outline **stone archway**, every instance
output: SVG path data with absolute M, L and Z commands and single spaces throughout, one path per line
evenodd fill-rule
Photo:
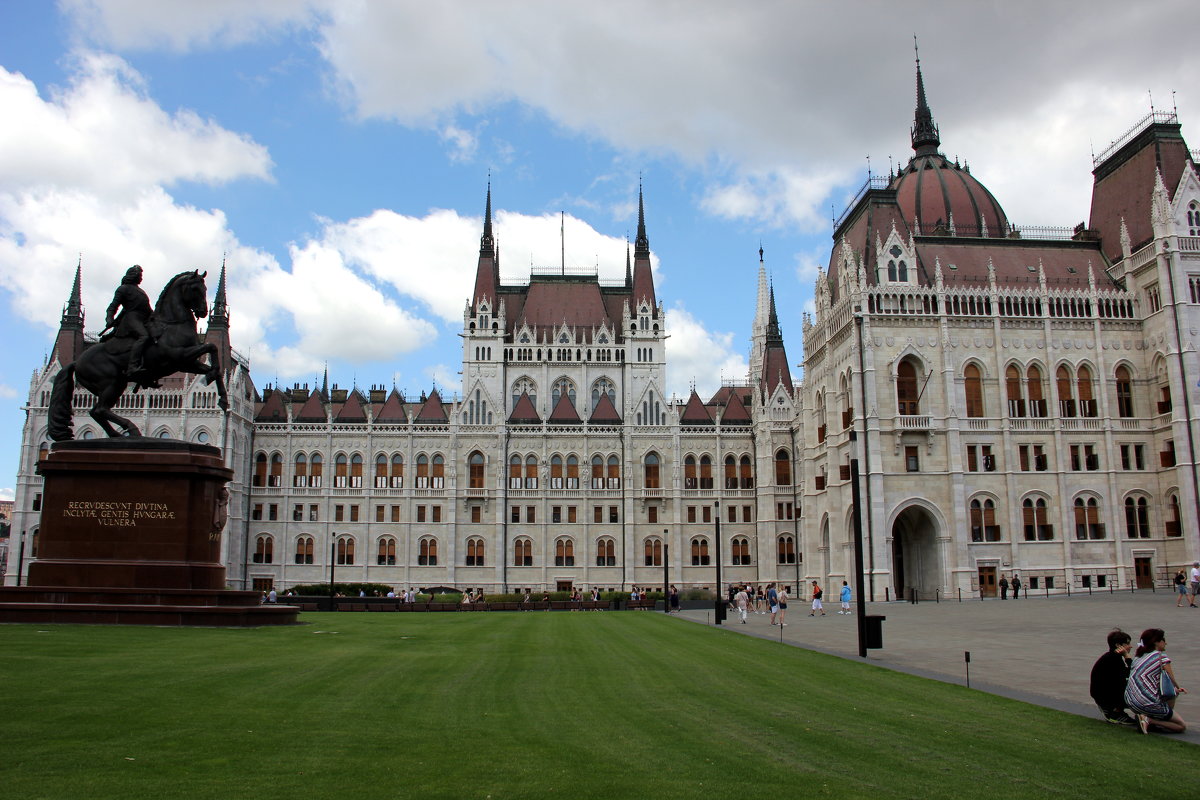
M 895 519 L 891 530 L 892 590 L 896 598 L 906 598 L 911 589 L 916 589 L 922 597 L 931 597 L 941 585 L 942 568 L 940 562 L 938 540 L 938 523 L 928 510 L 918 505 L 912 505 L 900 512 Z

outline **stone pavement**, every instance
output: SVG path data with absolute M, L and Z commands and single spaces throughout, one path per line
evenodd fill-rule
M 794 599 L 789 604 L 786 628 L 781 629 L 783 643 L 947 682 L 966 684 L 965 650 L 971 652 L 970 686 L 974 689 L 1099 719 L 1100 715 L 1087 691 L 1091 665 L 1106 648 L 1105 637 L 1112 628 L 1120 627 L 1132 636 L 1135 644 L 1142 629 L 1160 626 L 1167 634 L 1168 652 L 1180 683 L 1192 693 L 1181 695 L 1176 708 L 1190 729 L 1178 738 L 1200 744 L 1200 608 L 1175 608 L 1176 597 L 1167 591 L 1105 592 L 1067 596 L 1034 594 L 1020 600 L 981 600 L 869 603 L 866 613 L 884 615 L 882 650 L 869 650 L 866 659 L 859 659 L 855 615 L 838 615 L 839 602 L 826 602 L 826 616 L 809 617 L 810 603 Z M 768 615 L 752 614 L 745 625 L 732 612 L 723 626 L 732 632 L 780 640 L 781 628 L 769 626 Z M 711 626 L 712 610 L 681 611 L 679 617 Z

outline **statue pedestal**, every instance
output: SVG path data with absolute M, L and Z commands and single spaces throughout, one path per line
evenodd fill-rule
M 213 531 L 220 490 L 232 476 L 215 447 L 171 440 L 137 438 L 57 442 L 38 468 L 45 480 L 36 560 L 28 568 L 28 586 L 0 588 L 0 621 L 239 626 L 295 623 L 297 608 L 261 604 L 258 592 L 226 590 L 225 569 L 220 563 L 220 530 Z

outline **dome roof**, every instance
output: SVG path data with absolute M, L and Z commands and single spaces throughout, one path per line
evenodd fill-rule
M 935 152 L 915 155 L 892 183 L 904 219 L 911 224 L 918 222 L 921 234 L 948 233 L 952 224 L 957 235 L 976 236 L 1005 236 L 1008 231 L 1008 220 L 1003 210 L 990 191 L 971 175 L 968 169 Z
M 956 234 L 968 236 L 1005 236 L 1008 232 L 1008 220 L 1002 208 L 989 191 L 970 174 L 969 169 L 949 160 L 939 152 L 940 133 L 928 105 L 918 56 L 917 63 L 917 102 L 911 138 L 914 155 L 907 166 L 893 180 L 891 186 L 897 193 L 897 201 L 906 222 L 920 226 L 913 232 L 920 234 L 949 233 L 952 225 Z

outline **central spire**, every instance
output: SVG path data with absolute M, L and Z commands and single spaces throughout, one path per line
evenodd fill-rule
M 640 257 L 649 257 L 649 244 L 646 231 L 644 209 L 643 192 L 640 180 L 639 183 L 639 199 L 638 222 L 637 232 L 635 242 L 635 258 Z
M 917 155 L 933 155 L 937 153 L 940 144 L 939 131 L 927 102 L 916 39 L 914 34 L 914 50 L 916 54 L 917 99 L 914 123 L 911 133 L 912 146 Z
M 480 251 L 481 255 L 488 254 L 494 254 L 495 245 L 492 228 L 492 214 L 490 184 L 489 179 L 487 189 L 485 215 Z

